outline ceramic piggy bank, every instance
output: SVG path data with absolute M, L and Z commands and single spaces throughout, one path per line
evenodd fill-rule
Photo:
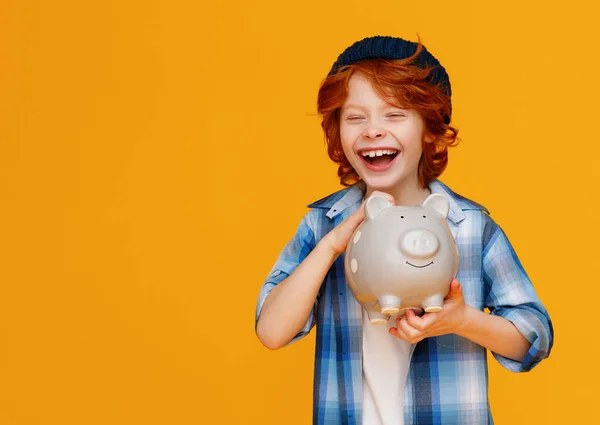
M 385 324 L 391 315 L 403 315 L 406 309 L 430 312 L 441 311 L 444 298 L 449 291 L 450 282 L 456 275 L 458 267 L 458 255 L 454 240 L 446 221 L 449 210 L 449 201 L 442 194 L 432 194 L 419 206 L 394 206 L 384 195 L 372 195 L 365 203 L 365 220 L 356 230 L 348 243 L 344 263 L 348 286 L 359 303 L 365 308 L 372 324 Z

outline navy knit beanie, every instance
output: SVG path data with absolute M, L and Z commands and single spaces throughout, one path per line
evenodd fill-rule
M 379 58 L 391 60 L 405 59 L 411 56 L 416 52 L 418 44 L 399 38 L 384 36 L 372 36 L 356 42 L 341 53 L 332 67 L 328 75 L 334 75 L 341 67 L 359 62 L 363 60 Z M 440 85 L 444 93 L 451 97 L 451 87 L 448 74 L 437 59 L 426 50 L 424 46 L 413 64 L 421 68 L 434 67 L 428 78 L 429 82 L 433 85 Z M 444 116 L 445 125 L 450 123 L 450 116 Z

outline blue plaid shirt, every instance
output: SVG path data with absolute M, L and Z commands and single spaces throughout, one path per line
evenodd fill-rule
M 492 220 L 484 207 L 453 192 L 438 179 L 430 184 L 431 193 L 443 193 L 450 200 L 450 212 L 447 220 L 459 252 L 458 280 L 462 283 L 465 302 L 482 311 L 487 307 L 492 314 L 501 316 L 512 322 L 532 345 L 522 363 L 492 353 L 502 366 L 513 372 L 528 371 L 549 355 L 553 342 L 552 324 L 529 279 L 502 229 Z M 320 289 L 312 314 L 301 331 L 290 343 L 305 336 L 317 324 L 315 363 L 313 424 L 318 425 L 362 425 L 362 321 L 361 308 L 347 287 L 344 272 L 344 259 L 342 254 L 330 269 Z M 405 424 L 476 425 L 493 424 L 488 398 L 488 375 L 485 348 L 454 334 L 425 339 L 417 344 L 411 362 L 405 397 Z M 311 210 L 304 216 L 293 239 L 285 246 L 260 291 L 255 318 L 257 323 L 264 302 L 272 288 L 290 275 L 316 245 L 320 239 L 360 206 L 364 196 L 364 184 L 360 182 L 309 205 Z

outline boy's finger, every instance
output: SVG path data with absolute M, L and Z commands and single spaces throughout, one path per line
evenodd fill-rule
M 352 231 L 360 225 L 364 220 L 364 212 L 360 212 L 360 214 L 357 210 L 357 212 L 348 217 L 342 224 L 344 226 L 348 226 Z
M 408 320 L 401 319 L 397 319 L 397 328 L 401 331 L 410 339 L 407 340 L 418 338 L 422 336 L 422 332 L 412 327 L 407 321 Z
M 421 318 L 423 322 L 423 325 L 424 329 L 429 329 L 436 323 L 439 318 L 440 313 L 436 312 L 430 312 L 432 313 L 427 313 Z
M 339 227 L 342 227 L 349 226 L 353 228 L 357 227 L 363 220 L 364 222 L 364 209 L 360 208 L 359 209 L 349 216 L 342 221 L 339 225 Z
M 410 310 L 406 310 L 405 317 L 405 319 L 408 323 L 410 325 L 414 328 L 420 331 L 425 331 L 426 329 L 426 323 L 423 318 L 420 317 L 415 314 L 414 311 L 409 309 Z
M 406 335 L 405 335 L 403 331 L 395 327 L 391 327 L 390 329 L 389 327 L 389 333 L 398 338 L 403 340 L 408 341 L 408 339 Z
M 462 297 L 462 286 L 458 280 L 458 279 L 454 278 L 451 282 L 450 284 L 450 288 L 449 292 L 445 298 L 445 300 L 454 299 Z

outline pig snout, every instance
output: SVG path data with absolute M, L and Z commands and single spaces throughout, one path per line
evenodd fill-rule
M 420 258 L 430 258 L 439 250 L 439 242 L 437 237 L 431 232 L 427 230 L 422 229 L 420 230 L 411 230 L 403 235 L 400 242 L 400 248 L 403 254 L 409 257 Z

